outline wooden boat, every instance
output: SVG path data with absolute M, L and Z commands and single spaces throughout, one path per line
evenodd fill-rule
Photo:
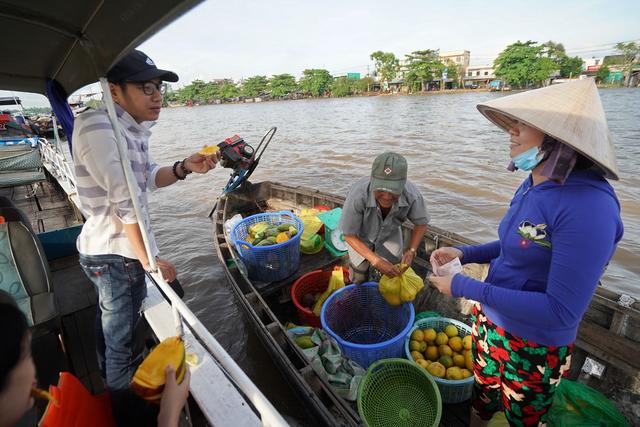
M 245 217 L 261 212 L 288 210 L 298 213 L 301 209 L 322 205 L 332 208 L 342 206 L 345 198 L 304 187 L 297 187 L 271 182 L 262 182 L 255 184 L 246 183 L 236 190 L 220 197 L 211 213 L 216 251 L 234 291 L 268 352 L 320 424 L 325 425 L 358 425 L 360 420 L 355 406 L 336 395 L 328 384 L 319 377 L 308 364 L 301 350 L 285 332 L 284 323 L 298 320 L 290 295 L 291 285 L 303 274 L 318 269 L 329 270 L 335 265 L 347 265 L 347 256 L 334 257 L 326 249 L 315 255 L 301 255 L 299 269 L 291 276 L 278 282 L 266 283 L 249 280 L 234 247 L 224 229 L 224 223 L 238 213 Z M 619 304 L 620 296 L 603 287 L 599 287 L 581 324 L 574 354 L 571 374 L 601 391 L 617 403 L 630 419 L 637 408 L 640 388 L 640 333 L 640 305 L 637 301 L 628 307 Z M 450 318 L 467 322 L 470 303 L 443 295 L 433 288 L 426 287 L 414 301 L 415 311 L 435 310 Z M 476 243 L 457 234 L 430 225 L 414 262 L 414 270 L 424 278 L 430 271 L 429 255 L 437 247 L 472 244 Z M 441 425 L 468 425 L 468 402 L 454 405 L 444 405 Z M 586 358 L 600 363 L 605 369 L 601 376 L 580 374 Z M 465 272 L 481 278 L 487 266 L 473 265 Z M 410 234 L 411 224 L 404 224 L 404 233 Z

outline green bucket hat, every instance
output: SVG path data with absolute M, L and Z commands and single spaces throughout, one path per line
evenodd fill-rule
M 386 152 L 376 157 L 373 163 L 371 178 L 371 189 L 374 191 L 384 191 L 399 195 L 403 192 L 407 178 L 408 165 L 406 160 L 402 155 L 392 152 Z

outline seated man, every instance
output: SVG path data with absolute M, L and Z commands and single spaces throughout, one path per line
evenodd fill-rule
M 395 264 L 401 263 L 410 266 L 415 256 L 417 249 L 425 234 L 429 218 L 424 200 L 418 188 L 407 179 L 407 160 L 402 156 L 393 152 L 385 152 L 374 159 L 371 176 L 362 178 L 353 185 L 345 201 L 340 222 L 340 228 L 349 247 L 350 273 L 353 283 L 359 283 L 376 279 L 377 273 L 371 267 L 380 273 L 392 277 L 402 273 Z M 408 218 L 414 225 L 408 248 L 404 250 L 402 224 Z

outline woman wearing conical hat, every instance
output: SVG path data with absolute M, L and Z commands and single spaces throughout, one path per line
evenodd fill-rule
M 544 422 L 556 387 L 570 365 L 571 353 L 581 319 L 587 308 L 601 276 L 623 234 L 619 202 L 613 189 L 605 178 L 618 180 L 618 170 L 610 134 L 595 84 L 589 79 L 540 89 L 497 99 L 478 105 L 479 112 L 510 135 L 510 171 L 520 170 L 530 172 L 514 195 L 509 208 L 498 228 L 499 240 L 482 245 L 439 249 L 433 252 L 432 261 L 441 265 L 457 257 L 464 263 L 491 263 L 484 283 L 460 274 L 446 277 L 431 276 L 429 280 L 442 293 L 477 301 L 473 318 L 473 368 L 476 380 L 472 410 L 472 425 L 484 425 L 496 411 L 504 410 L 511 425 L 537 425 Z

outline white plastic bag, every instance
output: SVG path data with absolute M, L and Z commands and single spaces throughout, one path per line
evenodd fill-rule
M 432 270 L 435 276 L 451 276 L 457 273 L 462 272 L 462 266 L 459 258 L 456 257 L 451 261 L 439 267 L 435 262 L 432 261 Z
M 239 214 L 236 214 L 231 218 L 226 221 L 225 220 L 224 229 L 225 233 L 229 238 L 232 242 L 232 244 L 235 244 L 235 242 L 232 235 L 232 231 L 235 226 L 242 221 L 243 217 Z

